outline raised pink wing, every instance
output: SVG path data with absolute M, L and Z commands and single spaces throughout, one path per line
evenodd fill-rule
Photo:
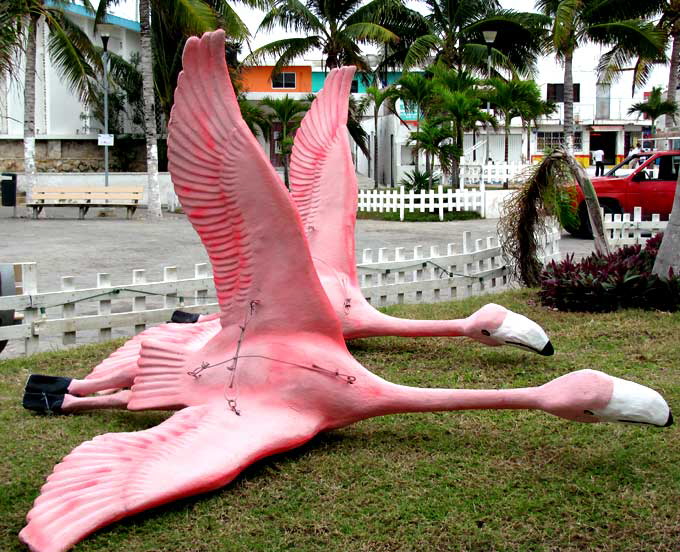
M 354 228 L 356 216 L 358 185 L 350 151 L 347 127 L 348 100 L 355 67 L 349 66 L 331 71 L 295 136 L 290 168 L 291 194 L 298 208 L 309 243 L 312 257 L 322 261 L 356 280 Z
M 316 275 L 298 214 L 263 150 L 243 120 L 228 74 L 225 58 L 225 34 L 221 30 L 187 40 L 183 57 L 184 70 L 179 77 L 169 128 L 168 151 L 170 173 L 182 206 L 205 246 L 211 261 L 224 326 L 241 323 L 252 301 L 258 302 L 258 316 L 253 323 L 261 329 L 287 327 L 300 330 L 308 329 L 341 337 L 339 325 Z
M 312 438 L 321 428 L 321 422 L 311 414 L 303 414 L 283 406 L 262 403 L 256 408 L 244 408 L 241 416 L 233 416 L 224 401 L 213 404 L 186 408 L 154 428 L 137 432 L 104 434 L 78 446 L 55 467 L 27 516 L 28 523 L 18 537 L 33 550 L 62 552 L 92 532 L 119 519 L 162 504 L 224 486 L 249 465 L 264 457 L 297 447 Z

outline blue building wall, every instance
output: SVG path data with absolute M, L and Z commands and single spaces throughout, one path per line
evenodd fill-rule
M 316 93 L 323 88 L 323 84 L 328 73 L 325 73 L 321 71 L 312 71 L 312 92 Z M 370 84 L 366 84 L 360 75 L 355 75 L 355 78 L 358 82 L 358 93 L 364 93 Z M 397 81 L 401 76 L 402 72 L 389 72 L 387 76 L 387 84 L 390 85 Z

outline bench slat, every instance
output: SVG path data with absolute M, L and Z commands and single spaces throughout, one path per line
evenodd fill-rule
M 43 200 L 63 200 L 86 201 L 95 199 L 130 200 L 139 200 L 143 196 L 140 194 L 117 194 L 113 195 L 105 194 L 93 194 L 85 196 L 79 195 L 50 194 L 52 195 L 45 195 L 33 196 L 32 201 Z
M 33 193 L 40 192 L 81 192 L 104 191 L 112 191 L 143 192 L 143 186 L 126 186 L 104 187 L 92 187 L 94 186 L 84 187 L 34 187 L 32 191 Z

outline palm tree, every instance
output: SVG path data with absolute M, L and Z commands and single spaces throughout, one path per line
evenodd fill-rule
M 678 106 L 675 101 L 662 100 L 662 89 L 659 87 L 653 87 L 648 99 L 644 102 L 639 102 L 632 105 L 628 110 L 628 114 L 632 114 L 637 113 L 639 119 L 640 114 L 651 119 L 651 132 L 653 136 L 656 131 L 656 120 L 663 115 L 670 117 L 674 123 L 675 118 L 678 113 Z
M 4 2 L 0 14 L 1 22 L 0 41 L 0 69 L 11 70 L 13 76 L 17 78 L 17 67 L 14 63 L 20 52 L 25 52 L 24 95 L 24 168 L 28 200 L 37 181 L 35 155 L 35 101 L 37 34 L 37 28 L 41 19 L 47 25 L 50 35 L 48 48 L 51 60 L 61 76 L 82 101 L 87 101 L 93 92 L 91 85 L 95 76 L 95 67 L 101 67 L 101 62 L 96 50 L 85 33 L 65 15 L 63 8 L 74 1 L 54 0 L 49 2 L 42 0 L 9 0 Z M 89 0 L 84 1 L 86 8 L 93 11 Z
M 292 149 L 292 140 L 294 132 L 299 126 L 304 114 L 310 107 L 310 103 L 295 100 L 286 95 L 282 98 L 277 98 L 265 97 L 259 102 L 264 106 L 268 107 L 272 111 L 269 117 L 272 123 L 276 122 L 281 124 L 281 132 L 280 143 L 282 162 L 284 169 L 284 182 L 287 188 L 289 187 L 288 159 Z
M 434 84 L 432 80 L 426 78 L 421 74 L 415 73 L 403 74 L 395 85 L 395 97 L 401 99 L 405 104 L 414 106 L 416 111 L 416 133 L 419 129 L 421 116 L 429 105 L 432 96 Z M 419 152 L 420 154 L 418 139 L 415 142 L 415 168 L 419 169 Z
M 452 159 L 452 174 L 454 187 L 458 186 L 460 158 L 463 151 L 464 131 L 476 128 L 478 121 L 484 125 L 490 124 L 495 128 L 497 123 L 495 117 L 481 109 L 482 103 L 481 99 L 475 90 L 471 89 L 465 90 L 450 90 L 438 83 L 435 88 L 437 101 L 437 111 L 439 115 L 445 117 L 452 122 L 457 150 Z
M 503 118 L 504 134 L 504 160 L 507 164 L 509 160 L 509 143 L 510 127 L 512 119 L 521 115 L 523 109 L 536 99 L 536 93 L 538 92 L 540 100 L 540 93 L 535 83 L 531 81 L 512 79 L 508 81 L 498 78 L 493 78 L 488 81 L 492 88 L 488 92 L 491 104 L 495 110 L 501 114 Z
M 369 102 L 373 107 L 374 139 L 373 157 L 374 171 L 374 180 L 376 188 L 379 182 L 378 173 L 379 160 L 378 155 L 379 150 L 378 143 L 378 127 L 379 113 L 382 105 L 395 99 L 396 95 L 396 89 L 390 86 L 381 89 L 376 86 L 371 86 L 366 89 L 366 96 Z M 384 186 L 384 177 L 382 183 Z
M 433 75 L 433 91 L 428 112 L 444 118 L 448 121 L 454 137 L 454 143 L 456 147 L 451 160 L 453 181 L 454 185 L 458 184 L 460 158 L 463 151 L 464 132 L 468 130 L 476 130 L 477 123 L 490 124 L 495 128 L 496 124 L 495 117 L 481 110 L 482 102 L 482 93 L 479 80 L 466 70 L 449 69 L 442 61 L 427 70 Z
M 494 67 L 501 68 L 509 72 L 527 76 L 535 72 L 537 58 L 542 52 L 544 29 L 548 18 L 536 13 L 523 13 L 501 9 L 499 0 L 421 0 L 429 8 L 430 14 L 421 17 L 421 21 L 428 28 L 426 33 L 421 32 L 409 49 L 404 62 L 404 69 L 427 65 L 432 57 L 443 62 L 448 67 L 460 70 L 466 67 L 486 74 L 487 48 L 481 31 L 494 30 L 498 32 L 492 51 L 492 60 Z
M 243 95 L 239 95 L 238 100 L 240 110 L 244 121 L 256 138 L 261 135 L 265 137 L 269 136 L 271 129 L 271 120 L 267 113 L 262 108 L 259 104 L 247 100 Z
M 277 73 L 283 67 L 311 50 L 320 49 L 323 53 L 327 70 L 344 65 L 355 65 L 359 70 L 367 71 L 371 70 L 361 52 L 360 45 L 368 43 L 387 43 L 397 41 L 397 35 L 378 23 L 383 14 L 400 7 L 402 3 L 391 0 L 374 0 L 363 6 L 361 0 L 330 1 L 326 0 L 310 0 L 305 3 L 295 0 L 275 0 L 273 8 L 266 14 L 257 31 L 268 32 L 278 26 L 305 35 L 301 37 L 285 38 L 260 47 L 246 59 L 252 63 L 266 56 L 273 56 L 277 58 L 273 72 Z
M 522 121 L 522 126 L 526 129 L 527 143 L 527 148 L 526 157 L 527 163 L 531 163 L 531 127 L 532 123 L 538 124 L 539 118 L 553 114 L 557 109 L 556 103 L 542 99 L 540 90 L 535 81 L 527 81 L 531 85 L 528 91 L 529 95 L 526 101 L 519 106 L 519 116 Z
M 443 119 L 436 118 L 434 119 L 425 119 L 419 130 L 410 133 L 409 142 L 417 142 L 420 148 L 428 154 L 428 159 L 430 158 L 439 160 L 442 171 L 445 175 L 451 173 L 454 158 L 462 156 L 462 149 L 454 142 L 456 137 L 452 129 Z M 426 166 L 426 172 L 428 176 L 428 187 L 432 189 L 433 181 L 433 171 L 428 161 L 428 166 Z
M 604 46 L 616 46 L 631 55 L 636 54 L 646 59 L 663 55 L 663 43 L 661 35 L 652 24 L 639 19 L 651 12 L 646 10 L 652 0 L 641 0 L 633 2 L 622 0 L 537 0 L 536 7 L 552 19 L 550 34 L 550 47 L 564 66 L 564 132 L 565 146 L 569 154 L 573 154 L 574 142 L 573 97 L 573 56 L 576 49 L 588 41 Z

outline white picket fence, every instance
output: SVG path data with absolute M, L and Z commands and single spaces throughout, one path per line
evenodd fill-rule
M 137 333 L 152 325 L 168 321 L 176 308 L 196 313 L 215 312 L 218 307 L 209 266 L 205 263 L 195 265 L 193 278 L 178 279 L 177 267 L 165 267 L 162 281 L 147 283 L 144 270 L 133 270 L 131 283 L 113 286 L 109 274 L 98 273 L 96 287 L 75 290 L 73 276 L 62 277 L 62 290 L 46 292 L 38 291 L 38 269 L 36 263 L 23 263 L 15 266 L 21 286 L 19 295 L 0 297 L 0 310 L 13 310 L 23 314 L 23 322 L 17 325 L 0 327 L 0 340 L 11 340 L 10 346 L 23 341 L 23 351 L 29 355 L 39 351 L 42 338 L 51 349 L 75 344 L 77 336 L 79 342 L 105 341 L 117 335 L 129 335 L 132 330 Z M 375 306 L 403 303 L 443 301 L 507 289 L 510 284 L 496 236 L 472 241 L 470 232 L 464 232 L 462 252 L 455 253 L 453 245 L 448 245 L 446 254 L 440 254 L 436 246 L 430 247 L 427 253 L 421 245 L 407 254 L 403 248 L 397 248 L 392 254 L 381 248 L 375 260 L 371 250 L 364 250 L 362 262 L 358 266 L 363 294 Z M 545 238 L 545 261 L 559 258 L 559 230 L 555 229 Z
M 461 252 L 455 252 L 455 244 L 448 244 L 446 254 L 440 254 L 438 246 L 431 246 L 428 252 L 421 246 L 415 246 L 412 252 L 407 253 L 404 248 L 396 248 L 393 253 L 384 248 L 378 249 L 377 260 L 372 249 L 364 249 L 362 262 L 358 266 L 362 291 L 367 300 L 376 307 L 406 303 L 428 303 L 452 300 L 502 291 L 511 285 L 497 236 L 473 240 L 470 232 L 464 232 Z M 561 232 L 560 226 L 553 226 L 547 235 L 539 237 L 543 262 L 561 259 L 559 244 Z
M 609 244 L 613 246 L 619 246 L 636 244 L 640 244 L 644 245 L 649 238 L 664 230 L 668 222 L 660 220 L 660 215 L 653 214 L 650 221 L 646 221 L 642 220 L 642 211 L 641 207 L 635 207 L 632 218 L 630 213 L 618 214 L 605 214 L 603 222 L 606 237 Z
M 484 190 L 483 186 L 479 189 L 446 189 L 442 186 L 438 186 L 437 190 L 407 191 L 403 186 L 397 189 L 379 190 L 360 189 L 358 195 L 358 210 L 370 212 L 399 212 L 400 221 L 404 219 L 404 212 L 423 212 L 438 213 L 440 220 L 444 220 L 444 211 L 477 211 L 484 217 Z

